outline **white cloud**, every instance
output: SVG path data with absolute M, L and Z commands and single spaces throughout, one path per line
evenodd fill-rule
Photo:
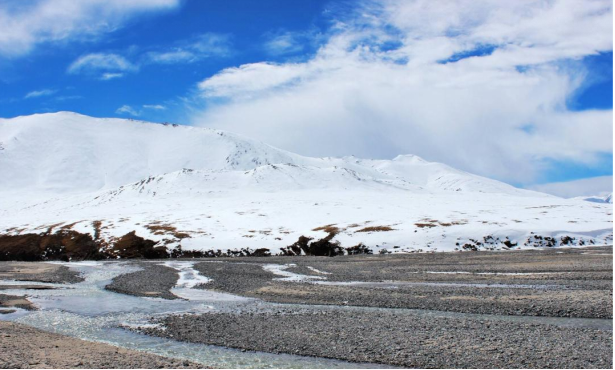
M 38 90 L 32 91 L 28 93 L 24 96 L 24 99 L 36 98 L 39 97 L 52 95 L 56 93 L 57 92 L 56 90 L 46 89 L 41 89 L 43 90 Z
M 197 58 L 193 52 L 179 49 L 174 49 L 176 50 L 161 52 L 151 52 L 147 54 L 148 60 L 153 63 L 167 64 L 184 63 L 188 63 L 193 62 L 197 60 Z
M 179 47 L 168 48 L 163 51 L 149 52 L 141 56 L 137 62 L 132 62 L 121 55 L 113 53 L 93 53 L 84 55 L 75 60 L 68 68 L 67 72 L 71 74 L 77 74 L 81 73 L 92 74 L 97 74 L 103 72 L 98 78 L 101 80 L 107 80 L 124 77 L 129 72 L 134 72 L 139 70 L 141 63 L 164 64 L 191 63 L 207 58 L 227 56 L 231 53 L 230 36 L 222 34 L 206 33 L 193 38 L 188 41 L 183 41 L 178 43 Z
M 271 32 L 264 35 L 266 39 L 263 45 L 264 49 L 270 54 L 275 55 L 282 55 L 298 53 L 305 50 L 307 44 L 314 44 L 318 42 L 322 36 L 314 30 L 310 30 L 305 32 L 293 32 L 280 30 L 276 32 Z
M 530 186 L 529 189 L 547 193 L 566 198 L 582 196 L 594 196 L 605 195 L 613 192 L 613 176 L 601 176 L 591 178 L 562 182 L 550 183 Z
M 276 55 L 297 52 L 302 50 L 303 46 L 296 41 L 292 33 L 286 33 L 277 35 L 268 40 L 264 45 L 266 50 L 271 53 Z
M 133 116 L 137 117 L 142 115 L 143 111 L 142 109 L 138 110 L 129 105 L 124 105 L 122 106 L 116 110 L 116 114 L 130 115 Z M 149 105 L 145 104 L 147 105 L 142 105 L 142 108 L 157 111 L 166 110 L 167 108 L 166 106 L 160 105 L 159 104 L 153 105 Z
M 107 73 L 103 73 L 100 78 L 102 80 L 109 80 L 123 77 L 124 75 L 124 73 L 117 73 L 105 72 Z
M 77 95 L 70 95 L 66 96 L 59 96 L 55 97 L 55 100 L 58 101 L 63 101 L 74 100 L 83 99 L 83 96 Z
M 137 70 L 137 67 L 121 55 L 110 53 L 92 53 L 81 56 L 68 67 L 67 72 L 71 74 L 77 74 L 84 73 L 91 74 L 104 72 L 100 78 L 106 80 L 123 76 L 123 73 L 118 72 L 128 72 Z
M 179 42 L 175 47 L 150 52 L 146 54 L 146 61 L 150 63 L 168 64 L 185 63 L 190 63 L 213 57 L 224 57 L 230 55 L 232 49 L 230 36 L 225 34 L 209 33 L 205 33 L 186 41 Z
M 156 104 L 158 105 L 143 105 L 143 108 L 147 109 L 158 110 L 165 110 L 167 109 L 166 106 L 160 105 Z
M 137 111 L 130 106 L 128 105 L 124 105 L 122 106 L 116 110 L 116 114 L 127 114 L 135 117 L 140 115 L 141 113 L 138 111 Z
M 137 15 L 149 12 L 169 10 L 178 7 L 181 0 L 84 0 L 80 1 L 68 0 L 35 0 L 31 1 L 4 1 L 0 3 L 0 56 L 11 57 L 23 56 L 31 51 L 39 44 L 49 42 L 62 42 L 91 39 L 115 30 L 122 26 L 128 19 Z
M 612 153 L 612 111 L 572 112 L 566 109 L 566 100 L 583 84 L 586 73 L 580 60 L 586 56 L 612 50 L 612 3 L 606 0 L 550 1 L 529 0 L 505 2 L 487 1 L 452 1 L 442 4 L 431 1 L 400 1 L 365 2 L 350 16 L 338 20 L 328 34 L 328 40 L 311 59 L 300 63 L 254 63 L 226 69 L 198 84 L 207 109 L 193 116 L 194 123 L 233 131 L 257 138 L 283 148 L 309 155 L 356 155 L 364 157 L 392 157 L 401 153 L 412 153 L 477 173 L 519 183 L 530 183 L 540 179 L 552 160 L 570 160 L 582 163 L 594 163 L 601 153 Z

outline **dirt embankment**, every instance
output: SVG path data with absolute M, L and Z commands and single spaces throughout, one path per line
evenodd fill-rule
M 67 261 L 74 260 L 99 260 L 111 258 L 168 258 L 167 248 L 156 246 L 156 242 L 140 237 L 133 231 L 117 239 L 111 244 L 93 238 L 90 234 L 80 233 L 76 231 L 63 229 L 54 233 L 50 231 L 38 234 L 33 233 L 17 235 L 0 235 L 0 260 L 32 261 L 59 260 Z
M 58 260 L 69 261 L 82 260 L 125 259 L 143 258 L 148 259 L 181 258 L 228 257 L 267 257 L 272 255 L 269 249 L 265 248 L 256 249 L 244 248 L 237 250 L 207 250 L 203 251 L 183 250 L 180 246 L 171 250 L 155 241 L 138 236 L 134 230 L 120 237 L 109 241 L 100 239 L 98 230 L 94 236 L 87 233 L 82 233 L 66 228 L 62 228 L 54 232 L 51 226 L 47 231 L 39 234 L 31 233 L 12 235 L 0 235 L 0 261 L 35 261 Z M 361 244 L 348 248 L 342 248 L 339 243 L 331 240 L 337 235 L 333 232 L 324 238 L 317 240 L 301 236 L 297 242 L 283 249 L 280 255 L 287 255 L 334 256 L 348 254 L 372 254 L 371 250 Z
M 274 256 L 268 248 L 243 248 L 232 250 L 184 250 L 180 245 L 170 249 L 165 244 L 168 240 L 159 242 L 144 238 L 132 231 L 120 237 L 105 240 L 100 237 L 100 222 L 93 222 L 95 231 L 93 235 L 72 230 L 68 224 L 53 232 L 54 226 L 49 227 L 47 231 L 42 233 L 10 234 L 0 234 L 0 261 L 37 261 L 56 260 L 71 261 L 82 260 L 125 259 L 143 258 L 148 259 L 179 258 L 244 257 L 269 257 Z M 302 236 L 294 243 L 281 249 L 277 256 L 334 256 L 367 254 L 373 254 L 372 250 L 362 243 L 349 247 L 343 247 L 335 238 L 341 230 L 333 225 L 327 225 L 311 231 L 324 231 L 328 234 L 320 239 Z M 471 243 L 459 245 L 457 249 L 469 251 L 495 250 L 502 244 L 506 250 L 518 245 L 507 239 L 501 240 L 490 235 L 483 237 L 482 241 L 470 239 Z M 523 246 L 544 247 L 569 246 L 582 246 L 586 244 L 585 240 L 564 236 L 558 240 L 533 234 Z M 172 232 L 176 241 L 191 237 L 185 233 L 179 233 L 171 225 L 148 225 L 148 229 L 156 234 L 163 229 Z M 389 226 L 375 226 L 362 229 L 356 232 L 391 231 Z M 385 254 L 392 253 L 384 249 L 379 252 Z M 593 245 L 595 240 L 591 239 L 586 242 Z

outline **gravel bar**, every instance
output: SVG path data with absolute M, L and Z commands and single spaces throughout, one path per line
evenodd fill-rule
M 162 320 L 165 329 L 143 328 L 144 333 L 185 341 L 218 345 L 250 350 L 333 358 L 357 362 L 372 362 L 414 368 L 612 368 L 612 332 L 592 329 L 564 328 L 551 325 L 515 323 L 492 320 L 432 317 L 384 312 L 367 315 L 359 311 L 347 310 L 299 310 L 282 308 L 275 312 L 237 314 L 231 313 L 213 313 L 194 315 L 171 316 Z
M 105 289 L 119 293 L 137 296 L 151 297 L 155 297 L 167 299 L 180 299 L 169 291 L 174 287 L 179 278 L 179 274 L 175 269 L 154 263 L 146 262 L 140 263 L 135 263 L 138 267 L 142 268 L 142 270 L 118 276 L 113 279 L 111 283 L 106 286 Z

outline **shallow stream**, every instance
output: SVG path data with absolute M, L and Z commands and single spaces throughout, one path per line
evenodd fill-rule
M 42 290 L 32 290 L 14 289 L 4 290 L 3 294 L 25 295 L 40 309 L 36 311 L 19 310 L 15 313 L 2 315 L 0 319 L 13 321 L 48 331 L 92 341 L 101 342 L 169 357 L 185 359 L 216 368 L 368 368 L 381 367 L 375 364 L 360 364 L 321 358 L 245 351 L 222 347 L 188 343 L 143 335 L 120 327 L 148 325 L 149 319 L 173 313 L 198 313 L 221 309 L 238 309 L 245 304 L 254 304 L 254 300 L 223 293 L 194 289 L 194 285 L 201 284 L 206 281 L 191 269 L 191 262 L 176 262 L 167 266 L 179 269 L 180 279 L 172 292 L 189 300 L 167 300 L 158 298 L 138 297 L 111 292 L 104 289 L 113 277 L 139 270 L 123 262 L 85 262 L 66 264 L 71 268 L 81 272 L 86 281 L 75 284 L 56 284 L 0 280 L 0 285 L 33 285 L 52 286 L 58 289 Z

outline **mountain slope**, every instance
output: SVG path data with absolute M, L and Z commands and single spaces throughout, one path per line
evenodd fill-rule
M 0 120 L 0 167 L 5 175 L 0 178 L 0 190 L 24 189 L 57 192 L 83 192 L 114 188 L 150 177 L 185 169 L 218 171 L 241 170 L 252 170 L 264 165 L 275 164 L 290 164 L 313 168 L 343 168 L 360 176 L 435 190 L 494 192 L 536 196 L 540 194 L 518 189 L 506 184 L 453 169 L 443 164 L 427 162 L 414 155 L 400 156 L 392 160 L 363 160 L 352 157 L 338 158 L 308 158 L 275 148 L 266 144 L 221 131 L 187 126 L 155 124 L 135 120 L 94 118 L 68 112 L 60 112 Z
M 294 163 L 297 156 L 255 141 L 248 140 L 221 131 L 183 126 L 155 124 L 131 120 L 94 118 L 67 112 L 51 113 L 0 120 L 0 167 L 5 175 L 0 178 L 0 189 L 8 190 L 25 188 L 63 192 L 77 191 L 82 192 L 116 187 L 151 176 L 188 168 L 210 169 L 214 170 L 229 169 L 247 170 L 259 165 L 274 163 Z
M 130 120 L 94 118 L 66 112 L 0 120 L 0 235 L 47 235 L 70 232 L 88 235 L 101 248 L 114 248 L 126 237 L 133 242 L 141 236 L 168 250 L 181 246 L 184 250 L 227 251 L 266 249 L 276 254 L 304 236 L 316 240 L 327 237 L 327 242 L 349 247 L 363 244 L 375 252 L 399 252 L 518 248 L 541 246 L 612 244 L 612 204 L 598 204 L 576 199 L 565 199 L 516 188 L 503 183 L 457 170 L 443 164 L 428 162 L 416 156 L 404 155 L 391 160 L 304 157 L 226 132 L 201 128 L 156 124 Z M 76 240 L 70 235 L 55 239 L 61 244 Z

